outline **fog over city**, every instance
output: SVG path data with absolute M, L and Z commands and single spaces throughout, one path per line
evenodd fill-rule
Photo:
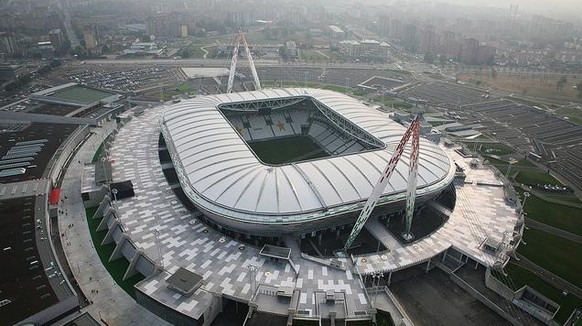
M 0 325 L 78 325 L 311 326 L 447 325 L 582 326 L 582 0 L 0 0 Z

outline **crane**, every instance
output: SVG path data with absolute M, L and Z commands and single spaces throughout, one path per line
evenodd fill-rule
M 413 237 L 410 231 L 413 216 L 416 193 L 416 185 L 418 166 L 420 125 L 418 115 L 412 121 L 399 143 L 397 147 L 366 202 L 345 244 L 344 249 L 346 251 L 352 246 L 353 242 L 358 235 L 370 216 L 379 199 L 388 183 L 391 176 L 404 150 L 405 146 L 412 136 L 412 148 L 410 156 L 408 183 L 406 198 L 405 230 L 403 237 L 407 240 L 412 240 Z

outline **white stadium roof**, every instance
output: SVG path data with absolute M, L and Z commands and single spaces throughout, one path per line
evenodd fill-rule
M 391 120 L 387 115 L 369 107 L 348 96 L 331 91 L 316 89 L 267 89 L 267 90 L 205 96 L 183 101 L 168 108 L 162 115 L 162 129 L 176 168 L 183 189 L 192 201 L 210 211 L 239 220 L 266 223 L 303 221 L 323 216 L 314 212 L 353 210 L 356 204 L 361 206 L 370 194 L 403 134 L 406 128 Z M 298 96 L 309 96 L 335 111 L 386 144 L 386 148 L 342 156 L 329 157 L 279 166 L 267 166 L 258 159 L 217 107 L 226 103 L 286 98 Z M 453 164 L 448 157 L 438 146 L 421 138 L 417 195 L 429 194 L 444 188 L 451 182 L 454 172 Z M 402 200 L 405 196 L 407 184 L 409 145 L 384 192 L 383 202 Z

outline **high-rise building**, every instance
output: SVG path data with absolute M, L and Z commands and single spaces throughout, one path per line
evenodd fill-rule
M 83 30 L 84 34 L 85 48 L 88 54 L 100 54 L 102 49 L 98 46 L 99 44 L 99 27 L 95 24 L 89 24 L 85 25 Z
M 391 19 L 390 22 L 390 26 L 388 35 L 392 38 L 401 38 L 402 36 L 402 24 L 400 20 L 396 19 Z
M 460 62 L 467 64 L 476 64 L 479 46 L 479 40 L 472 38 L 467 38 L 463 40 L 461 49 Z
M 61 29 L 54 29 L 49 32 L 49 39 L 53 47 L 58 51 L 63 49 L 65 41 L 65 38 L 63 33 Z
M 492 46 L 486 45 L 480 45 L 477 50 L 476 58 L 475 60 L 475 64 L 479 64 L 480 65 L 484 64 L 493 63 L 496 51 L 496 48 Z
M 418 43 L 419 36 L 418 29 L 416 25 L 417 24 L 409 23 L 405 25 L 402 38 L 402 41 L 405 47 L 407 47 L 410 51 L 415 52 L 418 50 Z
M 434 26 L 430 25 L 423 30 L 421 35 L 420 42 L 419 53 L 436 53 L 438 50 L 437 46 L 438 44 L 438 37 L 435 31 Z
M 158 38 L 165 38 L 186 37 L 189 35 L 188 31 L 193 31 L 196 27 L 194 18 L 183 13 L 174 12 L 172 13 L 163 13 L 150 16 L 146 18 L 146 32 L 148 35 L 152 35 Z
M 378 27 L 379 31 L 385 35 L 388 35 L 390 30 L 390 20 L 388 16 L 384 14 L 380 16 L 379 15 L 378 23 Z
M 0 53 L 4 53 L 10 55 L 14 54 L 17 50 L 17 46 L 13 36 L 11 33 L 5 32 L 0 32 Z
M 449 30 L 443 32 L 441 40 L 441 46 L 440 53 L 450 58 L 455 58 L 459 57 L 461 50 L 461 45 L 455 33 Z

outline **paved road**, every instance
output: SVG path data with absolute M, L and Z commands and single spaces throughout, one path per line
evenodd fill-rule
M 569 240 L 577 243 L 582 244 L 582 236 L 577 235 L 552 226 L 550 226 L 542 222 L 526 217 L 525 222 L 526 222 L 526 226 L 546 232 Z
M 518 260 L 513 260 L 514 263 L 532 272 L 538 276 L 558 289 L 562 289 L 567 291 L 581 298 L 582 298 L 582 289 L 574 285 L 560 277 L 545 269 L 532 262 L 519 253 L 517 253 Z
M 99 64 L 116 65 L 114 64 L 124 65 L 133 64 L 138 65 L 157 64 L 183 66 L 218 67 L 230 67 L 230 60 L 226 59 L 182 59 L 178 60 L 168 59 L 121 59 L 117 60 L 99 59 L 95 59 L 93 60 L 85 60 L 86 64 Z M 341 68 L 372 69 L 386 67 L 386 65 L 378 65 L 363 63 L 342 63 L 320 62 L 286 62 L 275 60 L 255 60 L 254 62 L 256 66 L 285 66 L 310 67 L 321 68 L 325 65 L 327 68 L 334 67 Z M 239 60 L 236 66 L 248 66 L 248 62 L 245 60 Z

